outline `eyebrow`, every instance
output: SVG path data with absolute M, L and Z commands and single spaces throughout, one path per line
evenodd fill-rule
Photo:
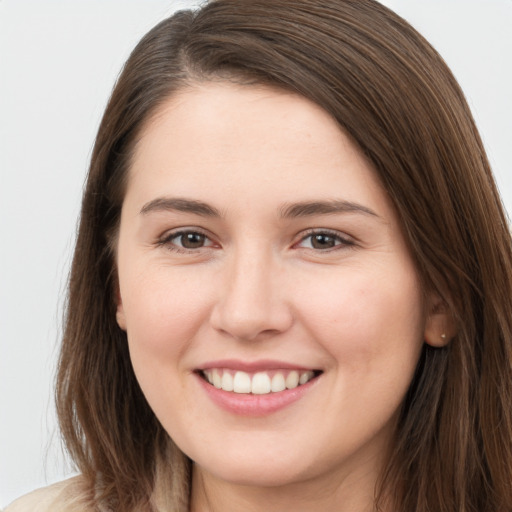
M 309 216 L 345 213 L 361 213 L 365 215 L 373 216 L 379 218 L 378 214 L 369 208 L 358 203 L 344 200 L 331 200 L 327 201 L 323 201 L 303 202 L 284 205 L 281 209 L 281 217 L 286 218 L 308 217 Z
M 201 201 L 183 198 L 177 198 L 161 197 L 150 201 L 143 206 L 140 213 L 144 215 L 154 212 L 167 211 L 175 211 L 194 214 L 206 217 L 221 217 L 219 210 L 212 206 Z
M 379 217 L 374 211 L 369 208 L 358 203 L 344 200 L 330 200 L 326 201 L 307 201 L 282 205 L 280 212 L 281 218 L 295 218 L 344 213 L 360 213 L 371 216 Z M 193 199 L 165 197 L 160 197 L 146 203 L 142 208 L 140 213 L 146 215 L 153 212 L 170 211 L 174 211 L 194 214 L 205 217 L 212 217 L 219 218 L 222 216 L 219 210 L 207 203 Z

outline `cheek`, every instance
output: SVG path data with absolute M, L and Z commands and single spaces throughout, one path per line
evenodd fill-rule
M 183 356 L 193 343 L 199 329 L 203 326 L 208 308 L 208 295 L 198 293 L 197 283 L 182 274 L 179 279 L 168 268 L 165 272 L 159 271 L 157 277 L 145 272 L 130 281 L 124 280 L 126 301 L 123 302 L 127 320 L 127 336 L 131 362 L 138 382 L 150 406 L 163 425 L 175 431 L 177 418 L 174 411 L 178 410 L 184 413 L 194 414 L 192 404 L 185 399 L 184 378 L 190 370 L 185 364 Z
M 394 273 L 387 268 L 390 277 L 386 277 L 385 271 L 363 272 L 352 271 L 324 283 L 320 293 L 305 292 L 301 294 L 303 298 L 301 309 L 303 313 L 304 322 L 311 334 L 333 357 L 337 364 L 356 369 L 369 371 L 380 370 L 384 359 L 395 360 L 397 364 L 401 358 L 404 364 L 410 364 L 411 359 L 415 360 L 423 342 L 424 321 L 421 295 L 415 273 L 402 270 Z M 373 367 L 375 362 L 382 364 L 378 369 Z
M 187 278 L 186 273 L 181 272 L 178 279 L 178 272 L 168 269 L 155 274 L 145 273 L 124 282 L 125 287 L 122 291 L 123 305 L 127 322 L 127 334 L 131 360 L 138 379 L 144 390 L 150 388 L 162 379 L 167 382 L 180 374 L 184 369 L 179 366 L 183 360 L 182 355 L 189 347 L 208 314 L 209 302 L 208 293 L 197 293 L 201 288 L 194 278 Z
M 197 292 L 201 289 L 200 284 L 193 279 L 187 279 L 187 275 L 181 275 L 177 272 L 170 269 L 166 272 L 159 272 L 154 275 L 148 273 L 142 274 L 128 282 L 122 292 L 123 304 L 127 320 L 127 330 L 137 336 L 137 342 L 147 344 L 148 350 L 151 346 L 156 350 L 163 350 L 170 345 L 174 345 L 186 337 L 188 332 L 193 332 L 197 323 L 201 320 L 208 298 L 203 294 Z
M 391 280 L 375 274 L 351 272 L 323 289 L 323 294 L 303 294 L 304 323 L 308 328 L 310 335 L 330 356 L 330 366 L 326 375 L 328 379 L 327 405 L 321 404 L 324 410 L 329 409 L 338 413 L 324 419 L 327 428 L 334 432 L 343 432 L 343 436 L 333 436 L 332 447 L 356 446 L 363 439 L 370 440 L 380 432 L 388 432 L 413 377 L 423 343 L 423 310 L 420 290 L 414 273 L 395 273 Z

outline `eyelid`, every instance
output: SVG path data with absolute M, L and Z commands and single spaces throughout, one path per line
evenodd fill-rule
M 198 253 L 199 251 L 210 250 L 217 245 L 213 236 L 205 229 L 195 226 L 183 226 L 181 227 L 172 229 L 164 232 L 164 234 L 158 237 L 156 241 L 156 245 L 165 247 L 173 252 L 184 253 Z M 355 247 L 357 242 L 353 237 L 343 232 L 327 228 L 310 228 L 300 233 L 295 237 L 297 241 L 293 243 L 293 248 L 301 248 L 298 246 L 308 238 L 317 235 L 323 235 L 333 238 L 337 243 L 333 247 L 321 249 L 310 247 L 302 247 L 305 249 L 319 253 L 323 253 Z M 181 235 L 190 234 L 191 233 L 198 234 L 206 238 L 210 244 L 193 249 L 182 247 L 171 241 Z
M 315 235 L 325 235 L 333 238 L 340 243 L 331 248 L 323 249 L 305 248 L 317 252 L 328 252 L 340 249 L 354 247 L 356 244 L 356 240 L 351 236 L 343 232 L 326 228 L 312 228 L 302 232 L 298 236 L 298 241 L 293 244 L 295 247 L 308 238 Z
M 209 232 L 201 228 L 194 226 L 185 226 L 183 227 L 175 228 L 164 232 L 164 234 L 158 237 L 155 245 L 165 247 L 173 252 L 182 253 L 196 253 L 201 250 L 211 250 L 216 244 L 213 238 L 209 233 Z M 198 234 L 203 236 L 212 244 L 194 249 L 190 249 L 174 244 L 170 241 L 182 235 L 189 234 L 191 233 Z

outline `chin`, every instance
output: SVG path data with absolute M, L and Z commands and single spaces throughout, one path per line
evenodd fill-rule
M 233 485 L 259 487 L 281 487 L 315 478 L 328 468 L 337 465 L 335 461 L 319 456 L 318 451 L 311 446 L 307 446 L 307 442 L 288 444 L 283 438 L 279 442 L 265 442 L 255 436 L 243 443 L 233 443 L 229 446 L 223 445 L 214 450 L 211 443 L 210 448 L 197 451 L 197 458 L 191 453 L 191 458 L 196 461 L 195 466 L 202 473 L 210 475 L 217 481 L 228 482 Z M 314 454 L 313 458 L 308 458 L 308 454 Z
M 252 463 L 249 461 L 229 461 L 221 468 L 199 467 L 202 472 L 209 473 L 218 480 L 228 482 L 232 485 L 254 487 L 282 487 L 299 482 L 307 478 L 305 474 L 288 462 L 276 464 L 273 460 L 266 459 L 257 463 Z

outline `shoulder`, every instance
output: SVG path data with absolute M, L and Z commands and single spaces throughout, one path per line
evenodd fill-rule
M 7 507 L 3 512 L 72 512 L 76 509 L 75 505 L 80 498 L 79 494 L 82 487 L 81 482 L 81 477 L 74 477 L 69 479 L 31 492 L 19 498 Z

